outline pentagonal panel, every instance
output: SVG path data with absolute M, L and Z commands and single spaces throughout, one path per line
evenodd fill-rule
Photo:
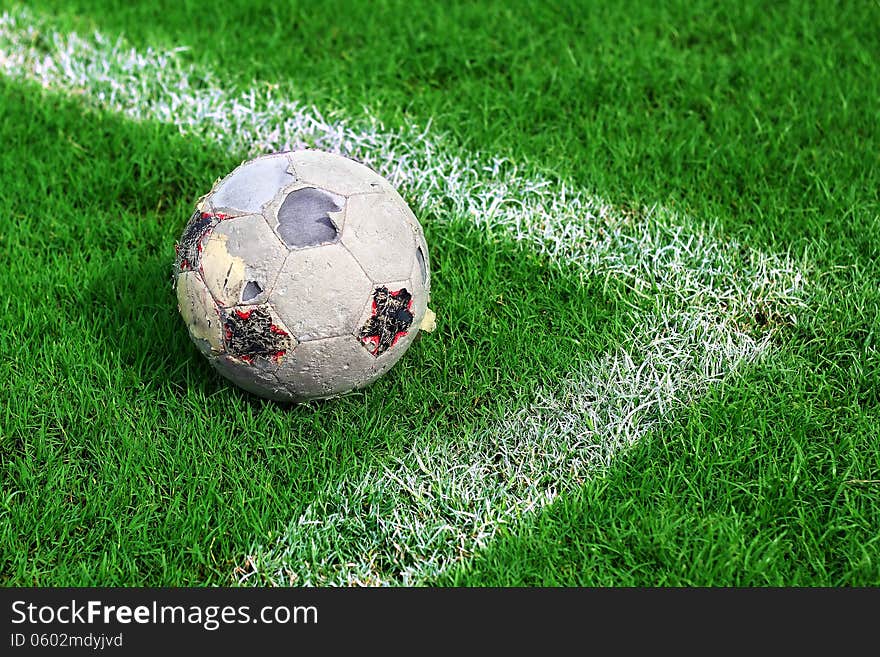
M 253 305 L 265 302 L 287 255 L 287 250 L 270 228 L 261 215 L 248 215 L 222 221 L 216 225 L 203 245 L 200 259 L 202 275 L 209 289 L 220 305 L 228 307 L 242 304 Z
M 397 349 L 400 342 L 417 329 L 413 313 L 414 302 L 410 282 L 406 280 L 373 287 L 370 300 L 360 317 L 355 335 L 369 354 L 377 358 L 391 350 Z
M 176 289 L 179 311 L 189 331 L 190 337 L 204 355 L 219 354 L 223 349 L 222 329 L 218 310 L 207 288 L 197 272 L 187 271 L 178 275 L 176 281 Z
M 180 239 L 175 245 L 176 257 L 175 266 L 177 272 L 190 271 L 197 271 L 199 268 L 204 241 L 221 219 L 209 212 L 204 212 L 197 209 L 187 222 Z
M 221 319 L 223 326 L 223 336 L 225 352 L 230 356 L 247 364 L 253 364 L 258 362 L 278 364 L 295 347 L 296 341 L 282 321 L 268 304 L 256 306 L 245 306 L 228 309 L 221 311 Z
M 274 212 L 276 233 L 289 248 L 303 248 L 337 242 L 342 224 L 341 220 L 344 215 L 345 197 L 319 188 L 307 186 L 298 187 L 287 193 Z
M 295 176 L 289 171 L 290 161 L 286 153 L 278 153 L 257 158 L 241 165 L 219 183 L 207 200 L 215 211 L 237 214 L 251 214 L 260 213 L 264 205 L 273 199 L 278 191 L 295 180 Z
M 285 359 L 278 369 L 277 376 L 280 385 L 293 401 L 315 398 L 325 398 L 343 394 L 358 387 L 366 386 L 384 371 L 375 361 L 358 343 L 352 334 L 306 342 L 299 345 L 294 351 L 290 358 Z
M 337 244 L 289 252 L 269 300 L 282 319 L 300 341 L 312 340 L 352 333 L 372 286 L 362 270 L 343 246 Z
M 410 275 L 416 247 L 414 232 L 401 207 L 393 198 L 385 194 L 371 194 L 350 197 L 348 201 L 345 226 L 341 240 L 355 257 L 373 282 L 405 279 Z
M 290 153 L 291 159 L 297 179 L 345 196 L 355 194 L 382 191 L 390 188 L 390 184 L 376 172 L 364 165 L 345 157 L 320 151 L 303 150 Z

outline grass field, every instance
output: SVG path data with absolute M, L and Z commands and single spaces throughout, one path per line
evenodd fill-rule
M 6 585 L 412 584 L 417 585 L 880 585 L 880 197 L 880 6 L 749 2 L 719 9 L 715 3 L 554 3 L 526 8 L 503 3 L 214 3 L 209 16 L 196 3 L 6 2 L 0 28 L 0 195 L 7 219 L 0 227 L 6 329 L 0 336 L 0 466 L 0 582 Z M 344 152 L 368 162 L 394 181 L 423 224 L 430 249 L 438 330 L 424 337 L 375 386 L 339 400 L 289 407 L 249 397 L 217 376 L 190 342 L 176 309 L 170 276 L 175 243 L 196 199 L 248 155 L 302 145 Z

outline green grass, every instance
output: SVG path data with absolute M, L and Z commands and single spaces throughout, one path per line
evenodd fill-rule
M 880 469 L 876 440 L 877 420 L 859 407 L 839 408 L 805 402 L 814 395 L 833 395 L 830 385 L 820 386 L 804 361 L 793 359 L 751 373 L 732 386 L 720 386 L 661 432 L 645 440 L 603 476 L 539 514 L 511 528 L 477 558 L 440 578 L 440 585 L 669 586 L 877 586 L 880 512 L 876 474 Z M 856 378 L 852 385 L 877 387 L 876 373 L 872 379 Z
M 32 5 L 51 7 L 61 27 L 124 33 L 136 46 L 189 44 L 188 56 L 244 88 L 255 78 L 279 84 L 295 98 L 351 113 L 366 105 L 391 127 L 409 117 L 449 133 L 460 147 L 502 154 L 577 183 L 617 203 L 665 203 L 720 224 L 748 244 L 769 251 L 808 252 L 813 295 L 797 326 L 779 334 L 777 354 L 680 411 L 598 477 L 538 514 L 523 517 L 472 559 L 437 580 L 437 584 L 879 585 L 880 581 L 880 356 L 880 216 L 878 3 L 717 7 L 714 3 L 569 3 L 517 8 L 498 3 L 451 5 L 375 3 L 302 4 L 292 14 L 277 3 L 215 2 L 209 17 L 194 4 L 46 3 Z M 394 370 L 369 390 L 337 402 L 284 409 L 240 394 L 215 375 L 190 344 L 177 316 L 169 279 L 173 244 L 194 199 L 236 163 L 236 156 L 180 137 L 172 127 L 124 121 L 24 84 L 0 84 L 0 198 L 9 218 L 0 229 L 6 329 L 0 336 L 0 457 L 4 498 L 0 513 L 0 581 L 6 584 L 227 584 L 253 542 L 270 542 L 322 490 L 362 474 L 404 448 L 414 434 L 435 441 L 479 435 L 584 358 L 613 348 L 631 328 L 622 301 L 625 289 L 557 267 L 497 235 L 478 231 L 465 222 L 422 217 L 435 265 L 434 303 L 441 312 L 440 332 L 418 342 Z
M 86 31 L 95 28 L 123 33 L 137 46 L 189 46 L 188 59 L 202 63 L 244 87 L 256 79 L 279 85 L 294 97 L 327 109 L 357 110 L 366 106 L 392 126 L 409 116 L 454 134 L 465 147 L 533 162 L 549 172 L 569 178 L 614 200 L 673 203 L 700 217 L 716 218 L 766 244 L 777 238 L 790 242 L 839 241 L 839 231 L 870 252 L 864 233 L 878 203 L 877 116 L 880 6 L 876 3 L 744 2 L 728 8 L 707 0 L 695 2 L 632 3 L 560 1 L 536 5 L 493 0 L 477 3 L 416 4 L 400 1 L 307 3 L 219 1 L 208 12 L 200 2 L 127 3 L 120 0 L 68 0 L 63 3 L 35 1 L 63 19 L 60 24 Z

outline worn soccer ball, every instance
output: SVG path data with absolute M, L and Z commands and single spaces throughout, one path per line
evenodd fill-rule
M 201 198 L 176 247 L 175 281 L 179 310 L 198 349 L 223 376 L 249 392 L 275 400 L 296 402 L 334 397 L 368 385 L 394 365 L 412 343 L 420 329 L 433 328 L 433 313 L 427 308 L 431 283 L 428 251 L 421 226 L 410 208 L 389 182 L 368 167 L 344 157 L 320 151 L 306 150 L 265 155 L 243 163 Z

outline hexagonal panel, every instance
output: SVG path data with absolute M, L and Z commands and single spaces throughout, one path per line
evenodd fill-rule
M 426 242 L 422 234 L 416 234 L 416 263 L 419 269 L 419 278 L 422 284 L 428 289 L 430 289 L 431 265 Z
M 259 360 L 250 363 L 225 355 L 210 359 L 212 365 L 219 373 L 234 384 L 251 393 L 264 397 L 273 398 L 273 390 L 278 384 L 275 372 L 278 367 L 275 363 Z
M 314 248 L 292 251 L 286 260 L 269 300 L 282 319 L 300 341 L 306 341 L 352 333 L 372 288 L 363 271 L 351 255 L 342 245 L 336 244 Z
M 265 301 L 274 285 L 288 252 L 260 214 L 223 220 L 215 226 L 202 248 L 200 261 L 202 275 L 208 288 L 220 305 L 228 307 L 242 304 L 255 305 Z
M 261 362 L 278 364 L 296 347 L 296 340 L 269 304 L 255 306 L 237 307 L 221 311 L 221 318 L 223 329 L 224 352 L 235 359 L 251 365 Z
M 408 204 L 398 190 L 392 187 L 386 193 L 397 203 L 401 206 L 409 222 L 417 228 L 418 232 L 421 232 L 421 226 L 417 218 Z
M 406 279 L 410 274 L 416 246 L 414 232 L 401 207 L 393 198 L 385 194 L 371 194 L 350 197 L 348 201 L 345 226 L 341 240 L 355 257 L 373 282 Z
M 289 395 L 291 400 L 326 398 L 346 393 L 357 387 L 364 387 L 374 380 L 385 370 L 359 345 L 354 336 L 346 335 L 306 342 L 299 345 L 290 357 L 281 364 L 277 373 L 279 384 Z
M 260 213 L 264 205 L 273 199 L 279 190 L 295 180 L 295 175 L 289 171 L 291 163 L 287 153 L 277 153 L 254 159 L 241 165 L 220 182 L 206 201 L 218 212 L 249 214 Z
M 191 338 L 202 353 L 207 356 L 220 353 L 223 349 L 223 343 L 221 323 L 219 312 L 207 288 L 197 272 L 187 271 L 178 275 L 176 282 L 176 289 L 179 311 L 188 329 Z
M 320 151 L 303 150 L 291 153 L 291 160 L 298 179 L 344 196 L 381 191 L 390 188 L 390 184 L 381 176 L 367 166 L 345 157 Z
M 377 358 L 390 351 L 398 348 L 399 344 L 411 333 L 418 330 L 413 313 L 414 301 L 409 280 L 405 280 L 373 287 L 370 300 L 360 317 L 355 335 L 368 353 Z
M 413 298 L 412 312 L 414 316 L 414 327 L 420 327 L 430 300 L 430 278 L 427 285 L 424 282 L 422 271 L 420 264 L 417 260 L 414 264 L 412 273 L 410 277 L 411 291 Z
M 393 189 L 386 193 L 392 197 L 402 210 L 412 228 L 417 247 L 416 255 L 422 272 L 423 281 L 429 288 L 430 284 L 430 260 L 422 226 L 403 197 L 395 190 Z

